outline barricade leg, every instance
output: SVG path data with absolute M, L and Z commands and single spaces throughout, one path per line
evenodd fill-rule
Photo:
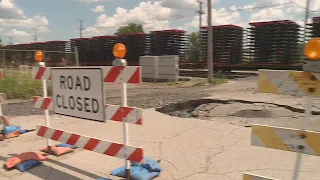
M 313 97 L 307 96 L 306 99 L 305 116 L 304 122 L 304 126 L 302 130 L 305 130 L 309 128 L 310 117 L 311 115 L 312 109 Z M 295 164 L 293 178 L 293 180 L 298 180 L 300 168 L 301 168 L 302 158 L 302 153 L 298 152 L 297 154 L 297 158 Z
M 45 77 L 42 77 L 42 81 L 43 95 L 44 98 L 47 98 L 47 83 Z M 47 127 L 50 127 L 50 123 L 49 110 L 47 109 L 43 110 L 45 111 L 45 123 Z M 50 139 L 46 139 L 46 143 L 48 148 L 48 152 L 51 154 L 52 153 L 51 150 L 51 141 Z M 45 65 L 42 66 L 45 67 Z
M 129 145 L 129 138 L 128 123 L 125 121 L 123 121 L 123 123 L 124 145 L 127 146 Z M 126 83 L 122 83 L 122 105 L 123 107 L 127 107 L 127 85 Z M 127 179 L 129 180 L 131 176 L 130 163 L 128 160 L 125 160 L 126 171 Z

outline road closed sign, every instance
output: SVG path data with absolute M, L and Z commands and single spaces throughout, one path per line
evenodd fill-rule
M 104 114 L 104 105 L 103 98 L 104 100 L 103 83 L 103 74 L 101 69 L 97 68 L 52 68 L 51 72 L 52 76 L 53 102 L 53 108 L 54 112 L 58 114 L 82 118 L 104 122 L 105 121 Z

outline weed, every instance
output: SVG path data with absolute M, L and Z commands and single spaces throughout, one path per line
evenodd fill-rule
M 218 85 L 223 84 L 227 82 L 227 79 L 223 78 L 214 78 L 212 84 L 210 85 Z M 197 86 L 201 86 L 207 84 L 208 84 L 208 83 L 207 79 L 203 79 L 201 80 L 200 80 L 194 83 L 193 85 L 194 87 Z
M 0 92 L 6 94 L 8 100 L 9 99 L 32 99 L 33 96 L 42 96 L 42 83 L 43 82 L 32 79 L 32 75 L 31 72 L 26 71 L 22 71 L 15 70 L 11 71 L 5 71 L 4 74 L 4 79 L 0 81 Z M 48 96 L 52 95 L 51 83 L 47 81 Z

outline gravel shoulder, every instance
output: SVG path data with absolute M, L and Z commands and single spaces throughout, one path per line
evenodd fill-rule
M 186 82 L 179 82 L 178 84 L 166 83 L 144 83 L 140 85 L 128 85 L 128 105 L 130 106 L 144 108 L 153 108 L 163 106 L 167 104 L 190 100 L 197 99 L 210 95 L 210 92 L 201 91 L 204 89 L 208 89 L 208 87 L 204 85 L 202 86 L 192 86 L 200 79 L 196 79 Z M 9 104 L 3 105 L 3 113 L 7 116 L 12 117 L 17 116 L 34 115 L 38 115 L 43 114 L 43 111 L 34 108 L 34 104 L 32 100 L 28 101 L 10 100 Z M 121 104 L 121 85 L 107 84 L 105 86 L 105 96 L 107 104 Z

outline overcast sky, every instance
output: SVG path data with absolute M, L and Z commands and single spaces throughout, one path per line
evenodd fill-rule
M 9 42 L 7 36 L 13 36 L 13 43 L 28 43 L 33 42 L 34 28 L 39 28 L 38 34 L 39 41 L 62 40 L 79 37 L 79 19 L 84 19 L 84 37 L 90 37 L 100 35 L 111 35 L 120 26 L 131 22 L 144 24 L 145 31 L 167 29 L 183 29 L 190 32 L 198 30 L 199 22 L 199 17 L 196 12 L 199 8 L 199 3 L 195 0 L 151 0 L 147 1 L 137 0 L 0 0 L 0 35 L 5 44 Z M 248 27 L 248 22 L 286 19 L 293 20 L 300 24 L 303 24 L 306 0 L 219 0 L 213 0 L 212 13 L 212 21 L 213 25 L 233 24 Z M 311 0 L 311 16 L 320 16 L 320 0 Z M 205 13 L 203 16 L 203 25 L 206 25 L 207 17 Z M 205 12 L 207 9 L 206 0 L 203 0 L 204 4 L 203 7 Z

